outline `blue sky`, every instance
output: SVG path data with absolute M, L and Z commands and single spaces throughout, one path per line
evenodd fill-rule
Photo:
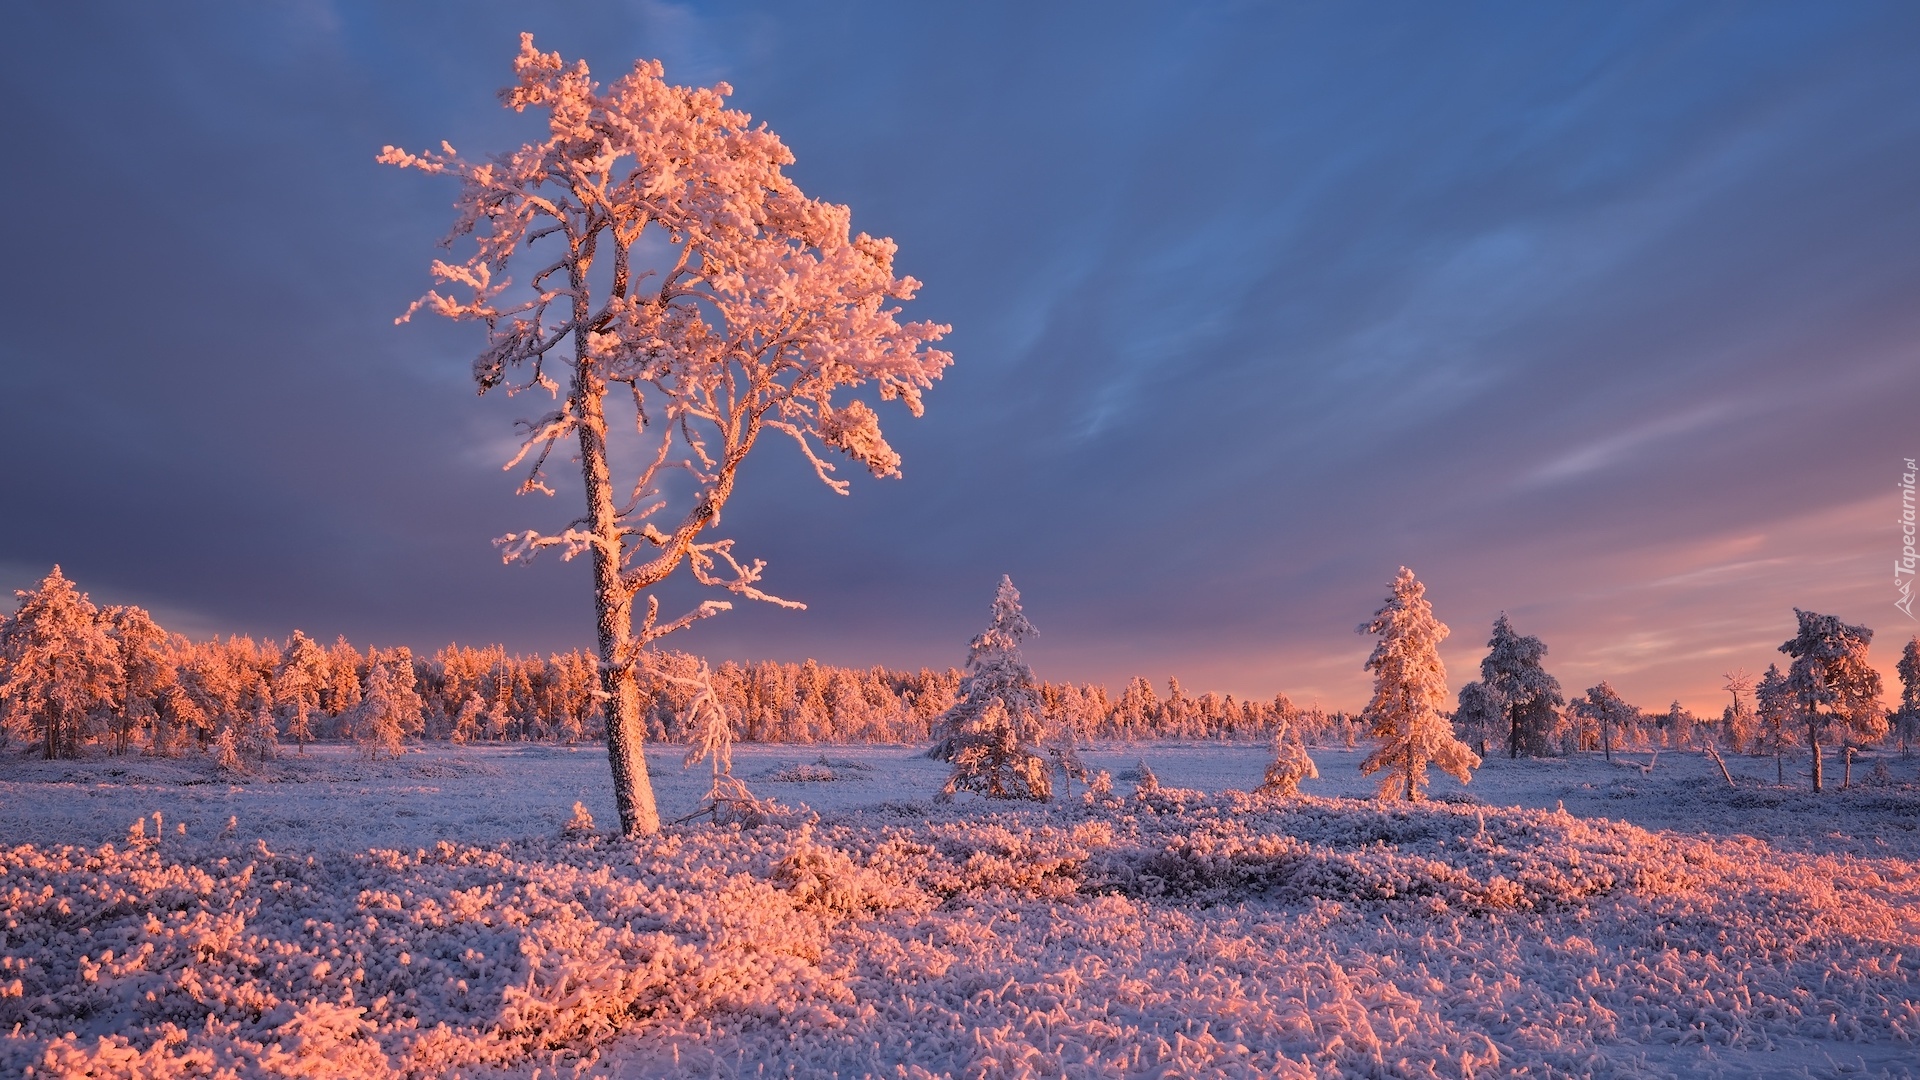
M 1909 5 L 788 5 L 784 4 L 44 5 L 16 16 L 6 83 L 10 234 L 0 266 L 17 318 L 0 345 L 0 414 L 17 456 L 0 480 L 0 585 L 25 586 L 57 561 L 100 601 L 143 603 L 183 630 L 414 643 L 499 641 L 529 652 L 588 644 L 592 625 L 583 566 L 501 567 L 491 537 L 565 520 L 565 507 L 517 497 L 499 467 L 523 403 L 476 399 L 467 378 L 474 328 L 391 321 L 420 292 L 450 216 L 451 186 L 373 163 L 382 144 L 500 152 L 537 135 L 495 101 L 522 29 L 607 77 L 656 56 L 676 83 L 733 83 L 736 103 L 782 135 L 807 193 L 852 205 L 856 227 L 900 242 L 899 268 L 926 283 L 909 314 L 953 324 L 955 364 L 918 421 L 883 412 L 906 475 L 834 497 L 781 445 L 760 448 L 727 519 L 743 550 L 769 560 L 768 585 L 810 611 L 736 610 L 677 643 L 708 654 L 906 666 L 957 664 L 1003 572 L 1012 574 L 1042 635 L 1029 650 L 1040 675 L 1120 683 L 1132 672 L 1235 692 L 1360 704 L 1366 643 L 1354 634 L 1401 563 L 1415 568 L 1454 634 L 1445 653 L 1456 684 L 1467 678 L 1498 611 L 1544 639 L 1570 693 L 1608 677 L 1636 704 L 1717 707 L 1720 672 L 1777 661 L 1797 604 L 1872 625 L 1883 668 L 1916 627 L 1892 606 L 1900 459 L 1920 454 L 1920 9 Z

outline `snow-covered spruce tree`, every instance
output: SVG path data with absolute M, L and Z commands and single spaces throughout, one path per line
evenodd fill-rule
M 1565 704 L 1558 681 L 1543 669 L 1541 662 L 1548 649 L 1538 637 L 1518 635 L 1503 612 L 1497 618 L 1488 643 L 1489 653 L 1481 662 L 1482 680 L 1499 695 L 1506 713 L 1509 756 L 1544 756 L 1553 752 L 1554 740 L 1561 721 L 1558 709 Z
M 354 718 L 354 737 L 370 758 L 384 752 L 397 758 L 403 751 L 405 736 L 419 732 L 422 726 L 422 701 L 417 691 L 410 651 L 403 646 L 384 656 L 371 651 L 365 691 Z
M 972 791 L 991 798 L 1046 800 L 1052 796 L 1049 762 L 1019 737 L 1019 728 L 1002 701 L 995 697 L 980 714 L 965 721 L 958 735 L 952 770 L 939 797 L 948 801 L 959 791 Z
M 1897 728 L 1897 735 L 1903 756 L 1910 756 L 1912 744 L 1920 741 L 1920 637 L 1913 637 L 1904 648 L 1896 670 L 1902 684 L 1901 704 L 1894 717 Z
M 945 791 L 973 790 L 999 797 L 1047 799 L 1051 790 L 1046 761 L 1038 749 L 1045 727 L 1042 697 L 1029 666 L 1022 660 L 1019 645 L 1025 637 L 1036 632 L 1021 610 L 1020 595 L 1008 576 L 1003 576 L 996 593 L 989 626 L 971 641 L 957 703 L 936 720 L 936 740 L 926 756 L 954 764 L 954 770 Z
M 162 723 L 163 706 L 175 680 L 174 664 L 168 650 L 168 634 L 153 621 L 148 612 L 136 606 L 117 606 L 106 609 L 101 615 L 108 633 L 118 648 L 122 675 L 118 704 L 110 723 L 113 753 L 120 754 L 129 750 L 136 735 L 143 730 L 151 731 Z
M 277 756 L 278 746 L 278 724 L 273 710 L 271 694 L 261 693 L 251 713 L 241 715 L 245 723 L 235 725 L 236 743 L 238 751 L 245 756 L 259 762 L 270 760 Z
M 320 646 L 299 630 L 295 630 L 282 656 L 273 680 L 273 695 L 285 723 L 287 736 L 296 741 L 298 752 L 304 755 L 304 745 L 313 739 L 312 721 L 320 706 L 321 692 L 326 680 L 326 653 Z
M 1812 788 L 1817 792 L 1822 790 L 1822 746 L 1835 741 L 1852 747 L 1884 737 L 1887 731 L 1886 715 L 1880 700 L 1882 688 L 1880 673 L 1870 665 L 1867 654 L 1873 631 L 1865 627 L 1843 623 L 1838 617 L 1797 609 L 1798 633 L 1780 646 L 1780 651 L 1794 658 L 1786 678 L 1797 723 L 1803 727 L 1812 758 Z
M 95 606 L 55 567 L 34 591 L 17 590 L 18 608 L 0 624 L 0 705 L 17 734 L 39 740 L 45 759 L 76 756 L 82 744 L 116 706 L 123 679 L 120 650 Z
M 1671 703 L 1668 711 L 1660 717 L 1660 725 L 1667 746 L 1677 749 L 1691 746 L 1693 742 L 1693 731 L 1697 718 L 1676 699 Z
M 1467 783 L 1481 759 L 1455 737 L 1442 710 L 1448 697 L 1445 670 L 1437 649 L 1450 631 L 1436 619 L 1412 570 L 1401 566 L 1385 605 L 1356 632 L 1380 636 L 1364 667 L 1374 672 L 1374 693 L 1362 716 L 1381 743 L 1360 765 L 1362 775 L 1385 772 L 1378 790 L 1382 798 L 1418 799 L 1426 785 L 1426 770 L 1429 763 Z
M 622 831 L 628 835 L 656 832 L 659 820 L 642 750 L 642 711 L 635 668 L 639 649 L 730 604 L 714 599 L 663 622 L 654 596 L 636 628 L 633 599 L 686 565 L 695 581 L 747 598 L 798 607 L 759 590 L 763 563 L 738 561 L 729 539 L 710 539 L 745 458 L 765 430 L 790 437 L 824 483 L 844 493 L 821 449 L 841 450 L 880 477 L 899 475 L 900 459 L 882 436 L 875 410 L 859 398 L 835 404 L 836 391 L 869 383 L 919 416 L 922 395 L 952 359 L 933 346 L 950 328 L 927 322 L 900 323 L 896 303 L 913 299 L 919 282 L 893 273 L 894 243 L 851 232 L 849 208 L 807 198 L 782 170 L 794 157 L 771 131 L 723 105 L 729 86 L 697 89 L 668 85 L 658 62 L 642 62 L 608 88 L 594 83 L 584 62 L 567 65 L 523 36 L 505 106 L 547 113 L 547 138 L 486 162 L 468 162 L 447 146 L 418 156 L 387 146 L 380 161 L 461 179 L 453 239 L 472 236 L 477 250 L 462 262 L 436 261 L 433 273 L 465 296 L 430 294 L 419 303 L 448 318 L 484 322 L 489 342 L 473 366 L 480 389 L 545 389 L 561 405 L 528 425 L 519 460 L 533 457 L 523 491 L 549 492 L 542 467 L 561 439 L 577 440 L 586 511 L 555 536 L 530 530 L 501 538 L 504 556 L 522 559 L 550 546 L 590 555 L 609 755 Z M 611 386 L 627 390 L 642 463 L 632 484 L 615 487 L 609 450 Z M 510 298 L 509 264 L 526 266 L 525 292 Z M 685 484 L 664 483 L 673 470 L 684 472 Z
M 1287 721 L 1281 720 L 1275 730 L 1273 737 L 1274 759 L 1267 767 L 1256 793 L 1280 796 L 1292 796 L 1298 793 L 1300 780 L 1319 777 L 1319 773 L 1300 736 Z
M 1616 733 L 1633 725 L 1640 715 L 1638 709 L 1624 701 L 1608 682 L 1604 681 L 1586 691 L 1584 697 L 1576 699 L 1569 707 L 1569 711 L 1579 718 L 1593 723 L 1606 761 L 1612 761 L 1611 752 L 1616 742 Z

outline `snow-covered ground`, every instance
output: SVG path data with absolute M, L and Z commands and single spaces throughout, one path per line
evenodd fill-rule
M 932 803 L 945 769 L 902 747 L 736 746 L 734 773 L 790 809 L 754 829 L 685 824 L 642 843 L 562 833 L 577 800 L 607 827 L 614 816 L 599 748 L 435 746 L 379 763 L 330 745 L 233 783 L 196 761 L 0 758 L 0 1075 L 48 1075 L 693 1076 L 1920 1075 L 1920 760 L 1863 755 L 1849 791 L 1805 793 L 1804 760 L 1777 787 L 1772 759 L 1730 759 L 1738 789 L 1700 754 L 1635 755 L 1489 763 L 1466 788 L 1441 777 L 1430 803 L 1411 808 L 1373 803 L 1355 751 L 1314 750 L 1322 775 L 1288 801 L 1246 797 L 1268 760 L 1265 747 L 1161 743 L 1093 748 L 1086 759 L 1114 774 L 1116 799 L 1039 807 Z M 707 779 L 664 746 L 651 755 L 664 816 L 694 811 Z M 1141 798 L 1125 777 L 1144 760 L 1166 790 Z

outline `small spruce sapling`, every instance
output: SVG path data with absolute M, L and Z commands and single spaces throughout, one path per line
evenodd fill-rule
M 704 760 L 710 761 L 712 777 L 709 789 L 700 808 L 675 824 L 709 815 L 716 824 L 737 823 L 750 826 L 763 822 L 773 807 L 752 794 L 745 784 L 731 774 L 731 752 L 734 736 L 731 719 L 713 686 L 710 668 L 702 661 L 696 675 L 689 677 L 660 674 L 662 680 L 694 690 L 682 727 L 694 734 L 694 741 L 683 761 L 683 768 L 690 768 Z

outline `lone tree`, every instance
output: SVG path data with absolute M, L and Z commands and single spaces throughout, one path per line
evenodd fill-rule
M 849 208 L 808 198 L 781 170 L 794 159 L 775 134 L 724 104 L 728 85 L 699 89 L 668 85 L 659 62 L 641 62 L 609 88 L 594 83 L 584 62 L 568 65 L 523 34 L 505 107 L 547 113 L 547 138 L 486 162 L 467 161 L 449 147 L 416 155 L 386 146 L 378 160 L 462 181 L 450 243 L 471 236 L 475 250 L 461 262 L 435 261 L 432 272 L 452 293 L 431 292 L 411 308 L 486 325 L 487 345 L 472 366 L 480 391 L 544 389 L 559 406 L 525 425 L 522 446 L 508 467 L 532 460 L 520 491 L 550 493 L 543 466 L 562 439 L 577 442 L 586 511 L 556 534 L 522 531 L 496 540 L 508 561 L 553 547 L 592 558 L 601 689 L 606 696 L 608 749 L 622 830 L 629 835 L 656 832 L 659 820 L 647 771 L 636 664 L 641 648 L 731 604 L 714 598 L 665 621 L 652 594 L 636 627 L 634 598 L 685 566 L 699 584 L 797 609 L 757 588 L 764 563 L 737 559 L 732 540 L 712 536 L 742 463 L 765 430 L 791 438 L 824 484 L 846 493 L 822 452 L 838 449 L 881 477 L 898 475 L 900 462 L 865 400 L 834 400 L 841 389 L 872 383 L 883 400 L 899 399 L 917 417 L 922 393 L 951 361 L 933 345 L 950 327 L 895 318 L 919 283 L 893 274 L 893 241 L 851 234 Z M 613 386 L 624 388 L 638 446 L 620 459 L 639 462 L 632 484 L 616 486 L 609 450 Z M 510 264 L 526 272 L 524 289 L 511 290 Z
M 1555 733 L 1559 723 L 1558 708 L 1565 704 L 1559 682 L 1541 666 L 1548 649 L 1538 637 L 1517 635 L 1504 612 L 1497 617 L 1488 645 L 1489 653 L 1481 663 L 1482 680 L 1498 695 L 1506 710 L 1509 756 L 1543 756 L 1552 752 Z
M 954 769 L 942 793 L 949 797 L 959 790 L 977 791 L 990 797 L 1046 800 L 1051 796 L 1050 765 L 1039 749 L 1045 725 L 1042 697 L 1031 670 L 1020 655 L 1020 641 L 1036 632 L 1022 611 L 1019 592 L 1004 574 L 997 590 L 989 626 L 971 641 L 957 702 L 938 718 L 937 739 L 926 755 L 932 759 L 951 762 Z
M 1843 623 L 1838 617 L 1795 609 L 1799 627 L 1797 635 L 1780 646 L 1780 651 L 1793 658 L 1786 679 L 1796 720 L 1804 725 L 1812 759 L 1812 784 L 1814 792 L 1822 791 L 1822 743 L 1840 740 L 1849 746 L 1883 737 L 1887 730 L 1886 716 L 1880 701 L 1882 687 L 1880 673 L 1870 666 L 1867 656 L 1873 630 Z
M 1426 785 L 1426 767 L 1430 763 L 1466 783 L 1482 760 L 1455 737 L 1442 709 L 1448 697 L 1445 670 L 1437 649 L 1450 630 L 1434 616 L 1421 584 L 1410 569 L 1402 567 L 1391 586 L 1391 593 L 1384 606 L 1356 631 L 1381 637 L 1363 667 L 1375 673 L 1374 693 L 1362 716 L 1382 742 L 1359 766 L 1363 776 L 1385 770 L 1378 793 L 1384 798 L 1402 795 L 1409 801 L 1417 800 Z

